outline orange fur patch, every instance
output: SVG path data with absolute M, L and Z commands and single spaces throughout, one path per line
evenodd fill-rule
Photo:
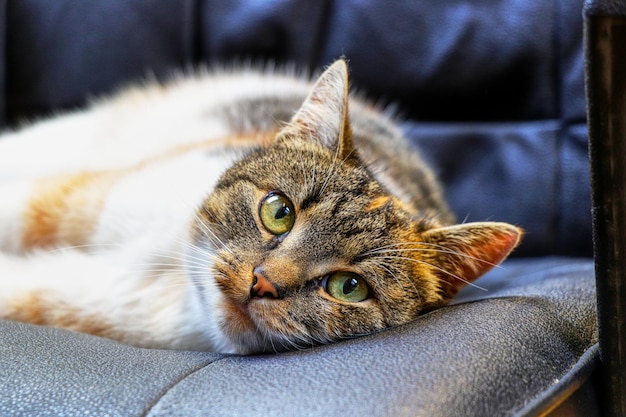
M 373 199 L 367 207 L 365 211 L 372 211 L 380 208 L 386 205 L 391 204 L 397 210 L 401 210 L 411 215 L 416 213 L 415 209 L 405 203 L 401 200 L 393 196 L 389 195 L 383 195 L 377 197 Z
M 71 175 L 63 175 L 39 180 L 35 185 L 33 197 L 24 214 L 24 231 L 22 237 L 22 248 L 27 249 L 38 247 L 49 247 L 62 242 L 74 245 L 84 244 L 92 232 L 103 205 L 106 194 L 117 177 L 114 172 L 92 173 L 88 172 Z
M 372 200 L 366 209 L 366 211 L 372 211 L 384 206 L 390 202 L 393 198 L 394 197 L 384 195 L 375 198 Z
M 63 244 L 77 245 L 86 244 L 93 231 L 105 202 L 107 194 L 119 178 L 150 165 L 194 151 L 205 149 L 239 148 L 256 145 L 267 146 L 273 141 L 276 132 L 253 132 L 233 135 L 217 140 L 205 141 L 177 147 L 158 155 L 151 157 L 131 167 L 113 170 L 60 175 L 39 180 L 35 185 L 32 198 L 24 213 L 24 226 L 21 244 L 23 249 L 42 248 Z
M 93 314 L 86 314 L 62 302 L 51 300 L 49 295 L 34 291 L 26 294 L 23 297 L 13 300 L 7 314 L 3 315 L 3 319 L 11 320 L 38 325 L 49 326 L 67 329 L 98 336 L 121 340 L 123 335 L 114 329 L 114 326 L 106 321 L 103 317 L 99 317 Z

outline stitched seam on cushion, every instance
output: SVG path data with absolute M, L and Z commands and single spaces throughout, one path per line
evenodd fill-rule
M 224 355 L 222 358 L 208 362 L 198 366 L 194 369 L 187 372 L 174 382 L 165 389 L 162 392 L 154 401 L 145 408 L 145 412 L 142 413 L 142 417 L 146 417 L 150 415 L 152 411 L 162 400 L 171 391 L 181 383 L 197 372 L 202 370 L 211 365 L 229 358 L 233 355 Z

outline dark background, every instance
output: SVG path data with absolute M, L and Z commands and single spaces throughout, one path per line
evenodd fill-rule
M 445 182 L 447 196 L 460 221 L 499 220 L 525 227 L 527 234 L 517 256 L 560 254 L 591 256 L 591 233 L 582 49 L 582 1 L 452 0 L 443 2 L 330 0 L 321 1 L 251 0 L 227 1 L 197 1 L 49 0 L 0 1 L 0 57 L 0 125 L 9 126 L 62 109 L 70 109 L 84 104 L 86 100 L 109 92 L 150 74 L 165 80 L 175 71 L 201 65 L 212 66 L 241 61 L 291 63 L 313 72 L 344 55 L 350 62 L 353 87 L 366 91 L 371 98 L 396 105 L 406 131 Z

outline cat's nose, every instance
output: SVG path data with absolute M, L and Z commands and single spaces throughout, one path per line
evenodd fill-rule
M 263 298 L 261 297 L 281 298 L 279 292 L 275 286 L 270 281 L 266 276 L 265 272 L 263 268 L 258 265 L 253 271 L 253 282 L 250 291 L 250 297 L 253 298 L 258 297 Z

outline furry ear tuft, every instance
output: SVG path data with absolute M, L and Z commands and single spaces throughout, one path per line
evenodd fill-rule
M 339 59 L 327 68 L 315 83 L 310 93 L 289 123 L 278 135 L 277 140 L 287 140 L 291 137 L 296 136 L 314 140 L 332 151 L 338 153 L 339 158 L 347 158 L 353 150 L 348 112 L 349 85 L 348 78 L 348 68 L 345 60 Z
M 523 231 L 519 228 L 506 223 L 488 222 L 480 222 L 457 225 L 433 229 L 425 232 L 422 238 L 424 242 L 430 245 L 428 249 L 433 249 L 433 258 L 431 262 L 435 267 L 434 272 L 444 285 L 445 296 L 451 299 L 464 286 L 471 283 L 503 261 L 520 242 Z

